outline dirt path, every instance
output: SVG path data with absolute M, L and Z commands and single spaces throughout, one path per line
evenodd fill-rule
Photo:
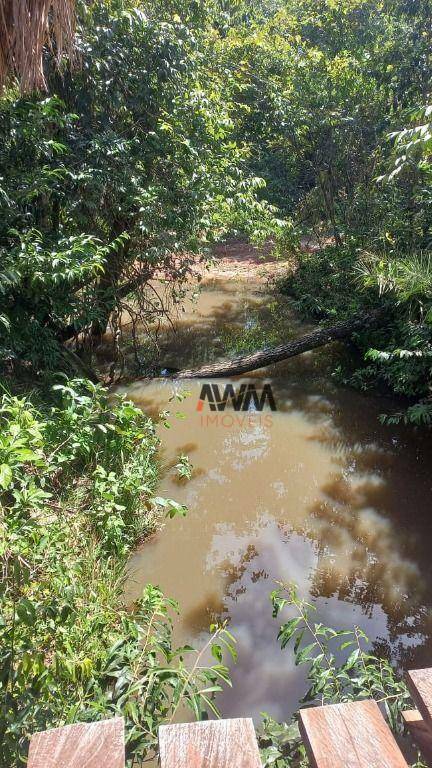
M 199 268 L 204 281 L 216 279 L 247 281 L 251 279 L 255 282 L 267 282 L 285 273 L 294 267 L 295 259 L 291 256 L 286 259 L 277 258 L 273 252 L 273 248 L 270 244 L 260 247 L 254 246 L 243 241 L 232 241 L 225 244 L 216 245 L 213 250 L 213 262 L 210 268 Z
M 214 260 L 211 266 L 206 268 L 201 265 L 195 269 L 200 272 L 203 281 L 217 279 L 261 282 L 266 283 L 280 276 L 285 275 L 296 267 L 296 256 L 291 254 L 285 258 L 278 257 L 274 252 L 274 245 L 269 243 L 259 247 L 241 240 L 233 240 L 227 243 L 214 246 L 212 254 Z M 309 239 L 303 239 L 300 245 L 300 251 L 304 253 L 318 250 L 320 246 Z

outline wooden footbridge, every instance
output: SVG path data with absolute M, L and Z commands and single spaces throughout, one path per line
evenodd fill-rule
M 312 768 L 409 768 L 407 763 L 376 702 L 372 700 L 300 709 L 300 729 Z M 159 728 L 160 768 L 262 768 L 252 719 L 242 718 L 224 720 L 166 725 Z M 123 717 L 86 724 L 76 724 L 34 734 L 31 741 L 27 768 L 125 768 L 125 742 Z M 403 716 L 407 728 L 425 763 L 432 768 L 432 668 L 407 672 L 407 684 L 417 709 L 406 711 Z

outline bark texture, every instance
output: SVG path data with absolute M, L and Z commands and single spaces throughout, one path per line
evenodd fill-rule
M 75 0 L 0 0 L 0 94 L 11 78 L 17 78 L 22 93 L 30 93 L 37 89 L 46 90 L 43 55 L 45 46 L 54 52 L 54 59 L 59 65 L 64 54 L 68 57 L 69 61 L 73 61 L 75 28 Z

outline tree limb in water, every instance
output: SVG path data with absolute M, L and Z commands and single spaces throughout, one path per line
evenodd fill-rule
M 354 333 L 378 326 L 383 320 L 383 309 L 366 315 L 358 315 L 347 321 L 340 322 L 330 327 L 313 331 L 299 338 L 273 348 L 268 348 L 246 355 L 240 355 L 234 358 L 213 363 L 194 370 L 183 370 L 175 374 L 174 378 L 178 379 L 199 378 L 213 378 L 223 376 L 237 376 L 267 366 L 325 345 L 333 341 L 349 339 Z

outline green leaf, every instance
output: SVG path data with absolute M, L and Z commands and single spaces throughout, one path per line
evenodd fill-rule
M 36 610 L 34 606 L 31 601 L 26 598 L 22 598 L 17 605 L 16 610 L 19 619 L 25 624 L 29 626 L 34 626 L 36 619 Z
M 8 465 L 4 463 L 0 465 L 0 486 L 4 489 L 9 488 L 12 482 L 13 477 L 12 468 Z

